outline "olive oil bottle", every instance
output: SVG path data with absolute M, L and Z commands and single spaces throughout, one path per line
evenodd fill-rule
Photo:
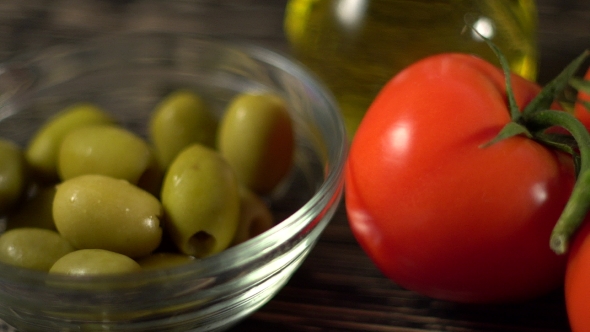
M 479 34 L 493 41 L 507 58 L 513 72 L 532 80 L 537 78 L 537 47 L 536 43 L 537 15 L 535 0 L 290 0 L 287 5 L 284 24 L 286 36 L 295 57 L 315 72 L 334 94 L 342 110 L 349 135 L 353 136 L 362 117 L 374 98 L 385 83 L 401 69 L 426 56 L 444 52 L 461 52 L 475 54 L 499 65 L 495 55 Z M 480 34 L 466 28 L 467 24 L 473 26 Z

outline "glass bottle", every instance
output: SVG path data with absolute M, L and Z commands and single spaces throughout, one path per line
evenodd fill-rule
M 422 58 L 432 54 L 444 52 L 459 52 L 472 53 L 499 65 L 495 55 L 478 34 L 466 27 L 469 22 L 479 33 L 493 41 L 507 58 L 513 72 L 532 80 L 536 79 L 538 58 L 536 41 L 537 17 L 535 0 L 288 0 L 285 17 L 285 33 L 294 55 L 319 76 L 333 93 L 341 107 L 349 135 L 351 139 L 363 115 L 383 85 L 401 69 Z

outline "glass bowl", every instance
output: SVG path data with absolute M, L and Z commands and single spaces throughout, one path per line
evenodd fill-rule
M 0 318 L 20 331 L 215 331 L 229 328 L 270 300 L 288 280 L 309 253 L 341 202 L 347 142 L 344 126 L 337 106 L 330 94 L 315 78 L 286 56 L 252 44 L 215 40 L 199 36 L 162 33 L 130 33 L 100 38 L 76 47 L 55 46 L 37 55 L 11 61 L 0 66 L 0 136 L 14 141 L 24 147 L 32 135 L 47 118 L 67 105 L 80 101 L 94 102 L 110 112 L 123 125 L 144 136 L 149 115 L 155 105 L 165 94 L 177 88 L 190 88 L 201 93 L 219 116 L 231 97 L 242 91 L 275 91 L 286 99 L 295 126 L 296 146 L 293 169 L 277 190 L 266 197 L 278 224 L 257 237 L 214 256 L 174 268 L 121 276 L 79 277 L 58 276 L 0 264 Z

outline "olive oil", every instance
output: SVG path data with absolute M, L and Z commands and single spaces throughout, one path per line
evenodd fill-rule
M 461 52 L 475 54 L 499 65 L 495 55 L 478 33 L 466 28 L 467 24 L 474 26 L 479 33 L 494 42 L 506 57 L 513 72 L 532 80 L 537 78 L 537 49 L 536 40 L 537 14 L 535 0 L 290 0 L 287 5 L 285 19 L 285 32 L 295 57 L 313 70 L 334 94 L 342 110 L 350 137 L 352 137 L 362 117 L 374 98 L 385 83 L 401 69 L 426 56 L 444 52 Z

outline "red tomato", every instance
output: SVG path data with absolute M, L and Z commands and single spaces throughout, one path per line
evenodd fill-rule
M 345 202 L 351 228 L 359 243 L 385 275 L 401 286 L 435 298 L 464 302 L 500 302 L 526 299 L 540 295 L 562 286 L 566 258 L 551 251 L 549 244 L 550 233 L 562 211 L 575 181 L 571 158 L 521 136 L 516 136 L 485 147 L 480 146 L 491 140 L 510 119 L 502 71 L 479 58 L 462 54 L 440 54 L 415 63 L 388 82 L 370 107 L 353 139 L 345 171 Z M 522 108 L 541 90 L 537 85 L 517 76 L 511 76 L 517 104 Z
M 568 260 L 565 281 L 565 295 L 568 317 L 570 322 L 570 326 L 573 332 L 585 332 L 590 331 L 590 316 L 587 311 L 590 306 L 590 224 L 587 222 L 576 235 L 568 254 Z M 590 128 L 590 110 L 586 109 L 580 102 L 575 105 L 575 116 L 588 128 Z M 590 95 L 583 93 L 579 93 L 578 100 L 590 101 Z M 590 80 L 590 70 L 589 69 L 584 78 Z
M 568 255 L 568 261 L 565 280 L 565 293 L 566 305 L 570 326 L 573 332 L 585 332 L 590 331 L 590 316 L 588 312 L 590 304 L 590 224 L 586 223 L 576 235 Z

